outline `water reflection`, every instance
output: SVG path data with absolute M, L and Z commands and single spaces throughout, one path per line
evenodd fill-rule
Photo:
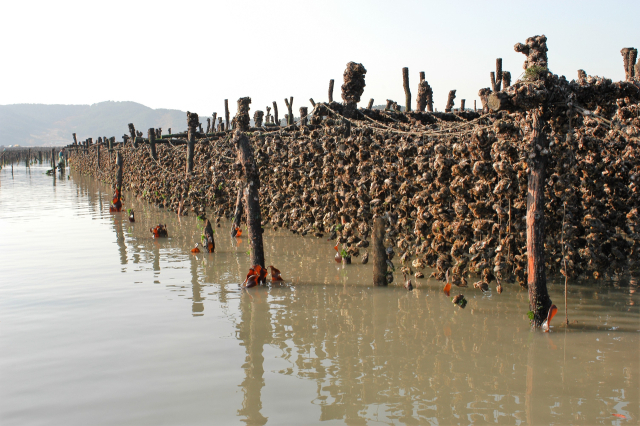
M 238 410 L 238 414 L 247 425 L 265 425 L 268 419 L 261 414 L 262 407 L 261 394 L 265 384 L 264 377 L 264 359 L 263 352 L 265 344 L 271 343 L 269 305 L 267 300 L 268 294 L 266 289 L 258 289 L 258 291 L 250 293 L 246 291 L 242 293 L 240 306 L 241 314 L 240 321 L 237 325 L 237 336 L 245 348 L 246 355 L 244 364 L 242 366 L 245 372 L 245 377 L 240 386 L 244 394 L 242 408 Z
M 189 260 L 190 266 L 191 281 L 192 293 L 192 312 L 194 316 L 201 315 L 204 310 L 204 304 L 201 302 L 205 299 L 201 295 L 201 286 L 199 282 L 197 260 L 195 256 L 191 256 Z
M 188 418 L 185 411 L 215 406 L 250 425 L 273 423 L 424 424 L 509 423 L 520 424 L 615 424 L 614 412 L 637 422 L 639 391 L 640 308 L 637 279 L 631 277 L 598 286 L 570 285 L 569 327 L 562 326 L 562 314 L 556 317 L 551 334 L 531 333 L 526 319 L 527 295 L 517 285 L 507 287 L 502 295 L 463 289 L 469 303 L 465 310 L 457 309 L 441 291 L 440 283 L 421 279 L 413 293 L 396 287 L 370 288 L 370 268 L 356 263 L 346 268 L 333 262 L 332 242 L 265 230 L 267 262 L 279 268 L 286 280 L 285 285 L 241 291 L 238 286 L 249 268 L 246 241 L 228 238 L 226 225 L 216 229 L 216 254 L 191 254 L 189 250 L 199 239 L 202 225 L 192 217 L 180 218 L 127 195 L 125 206 L 136 210 L 136 224 L 129 224 L 126 213 L 108 214 L 110 188 L 74 174 L 71 181 L 58 180 L 56 203 L 64 202 L 63 192 L 70 198 L 64 212 L 73 211 L 75 221 L 85 214 L 96 220 L 85 228 L 108 241 L 108 253 L 99 252 L 106 275 L 116 264 L 123 272 L 102 289 L 108 296 L 102 312 L 131 298 L 134 312 L 143 314 L 136 328 L 122 316 L 94 324 L 122 321 L 119 334 L 109 327 L 82 336 L 107 335 L 86 353 L 102 353 L 105 347 L 128 347 L 139 340 L 138 353 L 148 345 L 156 351 L 141 360 L 118 361 L 113 376 L 129 385 L 140 379 L 140 394 L 148 395 L 149 383 L 162 383 L 166 371 L 171 380 L 166 401 L 148 405 L 148 412 L 162 412 L 172 401 L 195 402 L 172 419 Z M 94 389 L 96 380 L 109 380 L 92 371 L 93 365 L 68 381 L 86 383 Z M 153 240 L 147 229 L 159 223 L 168 223 L 170 239 Z M 25 192 L 3 190 L 1 203 L 25 204 Z M 233 374 L 205 377 L 230 359 L 236 361 Z M 561 284 L 551 282 L 552 298 L 563 313 Z M 212 402 L 208 397 L 216 388 L 231 396 Z M 109 381 L 102 392 L 112 398 L 118 387 Z M 210 339 L 214 331 L 226 328 L 227 337 Z M 185 389 L 174 390 L 178 382 L 195 391 L 185 398 Z M 192 376 L 178 367 L 197 365 L 197 370 Z M 183 424 L 205 423 L 215 417 L 204 417 Z M 157 361 L 166 351 L 171 354 L 164 364 Z M 118 286 L 117 298 L 108 292 L 111 285 Z M 146 316 L 164 324 L 144 323 Z M 29 206 L 42 202 L 37 195 Z M 65 329 L 58 339 L 71 336 Z M 295 409 L 295 417 L 283 417 Z M 148 402 L 142 396 L 135 403 Z M 124 352 L 115 352 L 117 361 Z

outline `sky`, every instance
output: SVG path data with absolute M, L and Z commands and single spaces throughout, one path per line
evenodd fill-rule
M 640 46 L 640 32 L 637 27 L 640 1 L 488 1 L 332 0 L 310 1 L 299 0 L 117 1 L 1 1 L 0 50 L 0 103 L 91 104 L 106 101 L 135 101 L 150 107 L 188 110 L 204 116 L 223 111 L 226 98 L 234 115 L 238 97 L 252 97 L 251 113 L 277 101 L 281 119 L 286 111 L 283 98 L 293 96 L 296 116 L 301 105 L 310 107 L 309 98 L 327 102 L 329 79 L 335 79 L 334 100 L 340 101 L 340 87 L 345 66 L 350 61 L 362 63 L 367 70 L 362 107 L 373 97 L 377 106 L 390 99 L 404 105 L 402 67 L 408 67 L 414 109 L 420 70 L 433 89 L 435 107 L 443 111 L 449 90 L 457 89 L 455 107 L 462 98 L 471 108 L 480 88 L 491 86 L 489 73 L 495 70 L 495 58 L 503 57 L 503 69 L 511 72 L 513 82 L 523 73 L 524 55 L 514 52 L 513 45 L 539 33 L 548 36 L 549 70 L 575 80 L 578 69 L 615 80 L 625 79 L 620 48 Z

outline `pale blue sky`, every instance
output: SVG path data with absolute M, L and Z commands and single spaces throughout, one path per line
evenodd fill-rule
M 238 97 L 252 96 L 252 112 L 276 101 L 283 117 L 285 97 L 294 96 L 294 110 L 309 105 L 308 98 L 326 102 L 329 78 L 337 80 L 333 98 L 340 101 L 340 87 L 346 62 L 359 61 L 368 69 L 363 104 L 372 96 L 379 105 L 389 98 L 403 104 L 402 67 L 409 67 L 414 106 L 419 72 L 423 70 L 434 92 L 435 107 L 442 110 L 449 90 L 457 89 L 456 107 L 463 97 L 472 108 L 478 89 L 490 86 L 489 72 L 494 70 L 496 57 L 503 57 L 503 69 L 511 72 L 514 81 L 521 73 L 524 56 L 513 51 L 513 44 L 542 33 L 548 37 L 550 70 L 574 79 L 578 69 L 617 80 L 624 78 L 620 48 L 640 46 L 640 33 L 637 24 L 640 13 L 640 1 L 464 1 L 446 2 L 418 1 L 247 1 L 59 1 L 5 1 L 0 5 L 2 66 L 0 70 L 0 104 L 25 103 L 89 104 L 107 100 L 139 102 L 154 108 L 172 108 L 195 111 L 202 115 L 223 111 L 223 100 L 227 98 L 234 113 Z

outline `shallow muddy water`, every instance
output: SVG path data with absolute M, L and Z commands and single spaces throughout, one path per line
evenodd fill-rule
M 470 304 L 461 311 L 441 292 L 442 283 L 422 278 L 412 293 L 400 287 L 371 288 L 371 265 L 354 264 L 345 267 L 333 261 L 333 242 L 267 229 L 265 235 L 266 262 L 281 269 L 285 285 L 245 290 L 238 288 L 248 269 L 247 238 L 230 238 L 226 221 L 216 231 L 216 253 L 192 255 L 189 251 L 200 238 L 202 223 L 190 216 L 181 218 L 128 196 L 124 204 L 136 212 L 136 223 L 129 223 L 125 213 L 108 214 L 110 188 L 80 175 L 47 177 L 43 166 L 0 170 L 0 419 L 1 425 L 69 425 L 332 424 L 637 424 L 640 417 L 640 299 L 635 279 L 569 287 L 569 328 L 561 324 L 565 314 L 561 282 L 550 282 L 550 295 L 559 309 L 550 333 L 529 331 L 527 295 L 517 284 L 507 285 L 502 295 L 462 289 Z M 149 227 L 166 222 L 170 239 L 152 240 Z

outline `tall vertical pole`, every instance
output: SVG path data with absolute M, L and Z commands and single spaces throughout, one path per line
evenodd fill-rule
M 411 94 L 409 84 L 409 71 L 408 67 L 404 67 L 402 70 L 403 80 L 403 85 L 405 93 L 405 110 L 406 112 L 411 111 Z
M 531 147 L 530 151 L 535 154 L 529 160 L 529 167 L 527 205 L 526 224 L 528 267 L 528 290 L 530 309 L 534 313 L 533 327 L 540 327 L 545 320 L 549 309 L 552 304 L 547 291 L 546 281 L 544 247 L 545 237 L 545 222 L 544 211 L 545 201 L 544 197 L 547 157 L 537 150 L 537 146 L 546 148 L 548 143 L 543 133 L 538 109 L 533 111 Z

